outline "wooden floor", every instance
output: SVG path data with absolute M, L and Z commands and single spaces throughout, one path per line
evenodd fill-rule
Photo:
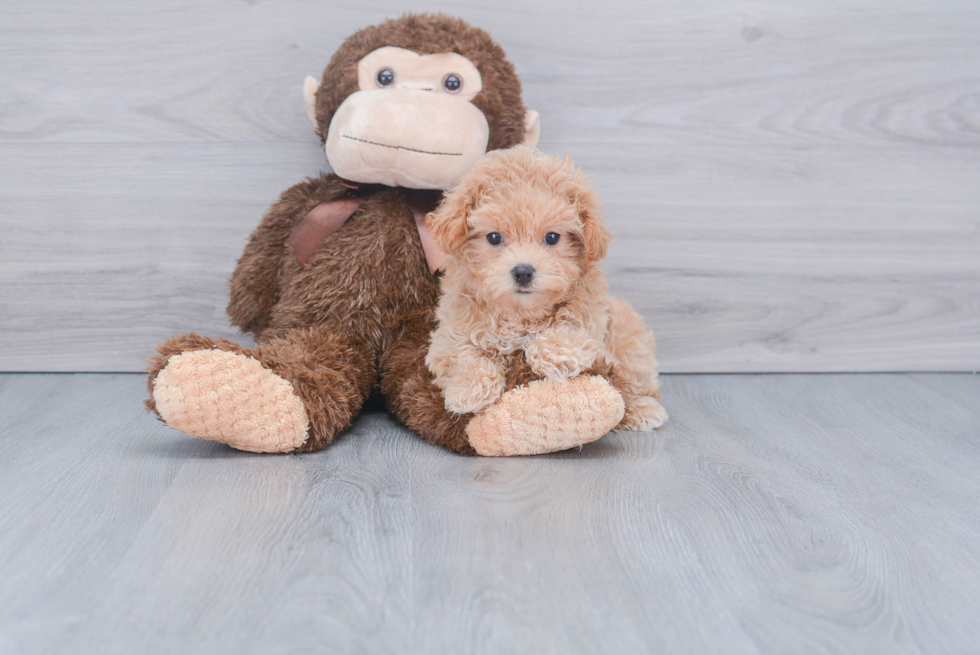
M 532 458 L 498 459 L 462 458 L 424 444 L 383 413 L 366 414 L 328 450 L 304 456 L 256 456 L 186 437 L 149 418 L 139 407 L 145 378 L 137 375 L 0 375 L 0 653 L 226 653 L 345 652 L 372 653 L 976 653 L 980 636 L 980 375 L 715 375 L 666 377 L 664 399 L 673 419 L 658 433 L 611 435 L 579 451 Z

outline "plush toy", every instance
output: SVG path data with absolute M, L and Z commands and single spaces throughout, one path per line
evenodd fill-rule
M 458 181 L 487 151 L 537 142 L 538 115 L 522 106 L 519 80 L 501 48 L 483 31 L 443 15 L 408 15 L 359 31 L 342 44 L 325 69 L 320 84 L 308 77 L 304 89 L 307 109 L 335 173 L 312 178 L 285 191 L 252 234 L 232 276 L 229 314 L 234 324 L 255 335 L 255 348 L 191 333 L 167 340 L 149 362 L 149 408 L 170 426 L 193 437 L 214 440 L 251 452 L 309 452 L 321 449 L 350 424 L 372 390 L 380 389 L 390 411 L 426 440 L 464 454 L 510 455 L 556 451 L 595 440 L 622 421 L 625 403 L 611 371 L 598 366 L 567 382 L 540 379 L 528 366 L 516 361 L 501 398 L 477 415 L 450 413 L 424 362 L 440 287 L 437 271 L 442 255 L 423 218 L 440 203 L 442 192 Z

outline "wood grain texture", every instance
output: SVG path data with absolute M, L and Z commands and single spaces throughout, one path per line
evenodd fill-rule
M 977 376 L 961 375 L 784 375 L 666 376 L 664 398 L 673 418 L 660 432 L 611 435 L 578 451 L 538 457 L 506 459 L 463 458 L 425 444 L 384 414 L 367 414 L 325 451 L 303 456 L 256 456 L 179 435 L 139 411 L 144 378 L 132 375 L 2 375 L 0 388 L 0 652 L 11 655 L 35 653 L 269 653 L 302 652 L 503 653 L 970 653 L 980 641 L 980 511 L 977 507 L 980 419 Z
M 607 265 L 613 289 L 637 305 L 659 336 L 662 368 L 668 371 L 978 370 L 980 358 L 980 6 L 970 0 L 933 2 L 680 2 L 552 5 L 507 2 L 421 2 L 413 10 L 454 12 L 487 29 L 504 45 L 524 81 L 525 100 L 543 115 L 542 149 L 569 153 L 595 178 L 615 239 Z M 386 3 L 136 2 L 16 2 L 0 6 L 0 370 L 138 370 L 156 342 L 190 329 L 217 336 L 234 335 L 223 314 L 229 274 L 250 230 L 280 191 L 325 167 L 302 107 L 299 88 L 305 74 L 317 74 L 341 40 L 356 29 L 401 11 Z

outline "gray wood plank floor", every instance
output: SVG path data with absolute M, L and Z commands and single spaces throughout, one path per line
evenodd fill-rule
M 330 449 L 305 456 L 256 456 L 184 437 L 141 413 L 142 375 L 0 375 L 0 652 L 5 653 L 551 653 L 975 653 L 980 640 L 980 377 L 967 375 L 729 375 L 665 377 L 665 401 L 673 420 L 655 434 L 613 434 L 576 452 L 505 460 L 462 458 L 424 444 L 384 413 L 365 414 Z
M 613 290 L 635 304 L 659 335 L 662 367 L 673 372 L 772 371 L 978 370 L 980 363 L 980 4 L 975 0 L 764 0 L 748 3 L 684 0 L 528 3 L 522 0 L 423 0 L 411 9 L 455 13 L 488 30 L 506 49 L 524 83 L 525 101 L 542 113 L 542 150 L 570 154 L 594 178 L 615 237 L 606 265 Z M 235 0 L 105 0 L 77 3 L 6 0 L 0 11 L 0 371 L 137 371 L 157 342 L 191 329 L 214 336 L 236 336 L 224 315 L 228 277 L 249 233 L 281 191 L 327 166 L 303 110 L 300 89 L 304 76 L 319 73 L 343 39 L 357 29 L 398 14 L 406 7 L 381 0 L 352 2 L 242 2 Z

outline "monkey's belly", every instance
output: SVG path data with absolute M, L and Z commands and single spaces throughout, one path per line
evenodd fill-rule
M 383 202 L 380 207 L 364 207 L 370 211 L 360 211 L 324 243 L 305 267 L 301 267 L 291 252 L 283 271 L 280 299 L 273 310 L 270 331 L 293 328 L 317 326 L 330 327 L 358 338 L 367 338 L 376 349 L 383 349 L 404 314 L 434 306 L 438 296 L 438 282 L 429 271 L 411 211 L 400 203 Z

